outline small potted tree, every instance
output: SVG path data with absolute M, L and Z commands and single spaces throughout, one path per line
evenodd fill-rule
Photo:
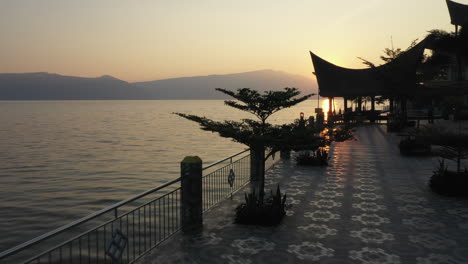
M 429 183 L 430 188 L 437 193 L 448 196 L 468 196 L 468 171 L 465 167 L 462 171 L 461 164 L 462 160 L 468 158 L 468 135 L 462 134 L 460 126 L 458 133 L 448 132 L 441 132 L 433 134 L 432 140 L 433 144 L 442 146 L 442 150 L 437 154 L 443 159 L 439 161 L 439 167 L 434 171 Z M 445 163 L 445 159 L 447 159 L 455 162 L 456 166 L 456 170 L 449 170 L 449 166 Z

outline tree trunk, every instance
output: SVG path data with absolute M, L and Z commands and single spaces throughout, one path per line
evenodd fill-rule
M 250 151 L 250 173 L 251 189 L 251 193 L 255 193 L 257 197 L 263 198 L 264 192 L 264 188 L 265 166 L 265 149 L 263 145 L 264 144 L 260 144 L 255 146 L 251 146 Z

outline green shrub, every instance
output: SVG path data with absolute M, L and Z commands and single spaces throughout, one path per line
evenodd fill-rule
M 443 159 L 439 161 L 439 165 L 437 169 L 433 171 L 433 175 L 430 179 L 429 184 L 430 188 L 435 192 L 441 195 L 448 196 L 461 196 L 468 197 L 468 171 L 465 167 L 465 172 L 459 172 L 449 171 Z
M 419 140 L 416 138 L 407 138 L 400 141 L 399 146 L 400 154 L 405 155 L 427 155 L 431 154 L 431 145 L 423 140 Z
M 272 190 L 269 196 L 265 199 L 262 197 L 259 198 L 255 193 L 245 194 L 245 203 L 243 203 L 236 208 L 236 212 L 235 223 L 240 224 L 270 226 L 278 225 L 280 223 L 286 212 L 286 194 L 281 195 L 280 189 L 278 184 L 277 189 L 275 195 Z

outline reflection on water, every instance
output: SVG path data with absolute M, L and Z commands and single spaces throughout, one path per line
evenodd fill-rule
M 223 101 L 205 101 L 1 101 L 0 108 L 0 212 L 1 251 L 128 197 L 178 177 L 180 162 L 185 155 L 199 155 L 206 164 L 243 150 L 244 146 L 207 131 L 201 131 L 196 124 L 171 114 L 177 112 L 203 115 L 217 120 L 251 118 L 249 114 L 224 106 Z M 312 115 L 317 102 L 311 100 L 275 114 L 270 118 L 272 123 L 292 122 L 302 111 L 307 116 Z

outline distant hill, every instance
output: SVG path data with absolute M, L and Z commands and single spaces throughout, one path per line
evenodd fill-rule
M 286 87 L 295 87 L 304 92 L 310 93 L 317 90 L 315 83 L 312 79 L 279 71 L 267 70 L 261 70 L 249 72 L 220 75 L 214 75 L 178 78 L 144 82 L 133 83 L 138 87 L 145 88 L 146 92 L 161 99 L 225 99 L 229 97 L 214 90 L 218 87 L 233 90 L 239 88 L 253 88 L 260 91 L 273 90 L 277 90 Z
M 41 72 L 35 73 L 24 73 L 0 74 L 0 100 L 100 100 L 177 99 L 227 99 L 225 95 L 214 90 L 218 87 L 232 89 L 248 87 L 262 91 L 269 90 L 276 90 L 286 87 L 296 87 L 308 93 L 316 90 L 312 79 L 277 71 L 267 70 L 257 71 L 233 74 L 189 77 L 177 78 L 145 82 L 129 83 L 107 75 L 95 78 L 88 78 L 60 75 Z
M 96 78 L 87 78 L 68 76 L 40 72 L 36 73 L 0 74 L 0 100 L 67 100 L 71 99 L 76 100 L 93 100 L 122 99 L 136 99 L 145 97 L 136 91 L 135 87 L 127 82 L 108 76 L 103 76 Z

